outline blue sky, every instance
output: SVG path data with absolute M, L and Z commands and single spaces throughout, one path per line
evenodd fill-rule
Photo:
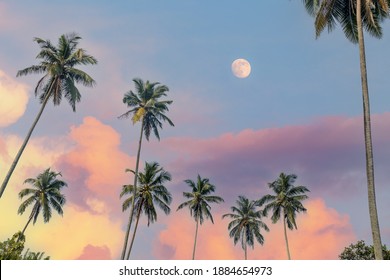
M 168 97 L 174 101 L 169 114 L 176 127 L 163 126 L 161 147 L 154 138 L 143 149 L 143 160 L 154 160 L 157 153 L 159 161 L 177 171 L 180 179 L 186 175 L 194 177 L 200 171 L 213 176 L 212 167 L 207 170 L 201 162 L 189 163 L 194 156 L 184 148 L 165 153 L 158 147 L 172 148 L 172 139 L 190 139 L 196 147 L 205 144 L 205 151 L 211 148 L 203 142 L 226 141 L 225 135 L 231 135 L 235 140 L 227 148 L 223 162 L 213 159 L 218 164 L 225 163 L 229 168 L 237 157 L 237 183 L 247 182 L 254 177 L 261 185 L 273 180 L 281 169 L 290 167 L 286 162 L 295 162 L 290 170 L 297 173 L 303 184 L 314 185 L 318 176 L 318 186 L 313 186 L 313 197 L 322 197 L 328 207 L 334 207 L 341 215 L 348 214 L 356 238 L 371 240 L 367 230 L 366 208 L 356 206 L 365 205 L 364 168 L 363 132 L 356 134 L 360 142 L 349 145 L 343 136 L 349 130 L 342 127 L 332 130 L 326 120 L 332 120 L 337 124 L 359 123 L 362 112 L 362 104 L 358 55 L 358 47 L 347 41 L 338 27 L 330 35 L 326 31 L 316 40 L 312 18 L 307 14 L 301 1 L 140 1 L 0 1 L 0 69 L 18 83 L 27 85 L 30 98 L 25 111 L 16 121 L 0 128 L 0 134 L 5 140 L 10 135 L 23 138 L 39 107 L 32 93 L 39 75 L 15 78 L 17 71 L 36 63 L 35 57 L 39 50 L 33 38 L 38 37 L 55 42 L 61 34 L 76 31 L 83 39 L 79 44 L 100 61 L 97 66 L 83 67 L 97 82 L 96 88 L 88 89 L 79 86 L 83 96 L 75 114 L 65 102 L 58 107 L 48 106 L 34 133 L 35 139 L 65 139 L 72 129 L 85 126 L 85 117 L 92 117 L 115 131 L 120 137 L 119 150 L 134 158 L 138 130 L 129 121 L 116 119 L 127 110 L 122 101 L 123 94 L 134 87 L 132 79 L 137 77 L 167 85 L 170 89 Z M 390 60 L 386 53 L 389 43 L 390 24 L 386 21 L 383 25 L 384 36 L 380 41 L 366 36 L 366 50 L 371 101 L 371 113 L 378 116 L 378 123 L 373 132 L 378 171 L 379 201 L 385 230 L 384 243 L 390 244 L 390 229 L 387 203 L 390 193 L 386 187 L 388 159 L 386 141 L 390 137 L 387 122 L 390 100 L 387 70 Z M 286 154 L 268 162 L 256 161 L 243 162 L 244 156 L 238 155 L 240 134 L 249 130 L 262 135 L 275 134 L 284 139 L 269 140 L 270 146 L 256 152 L 266 157 L 273 147 L 271 143 L 284 143 Z M 237 58 L 245 58 L 251 63 L 252 73 L 247 79 L 238 79 L 231 72 L 231 63 Z M 342 179 L 347 181 L 348 189 L 358 181 L 359 190 L 353 189 L 353 197 L 336 196 L 342 187 Z M 299 155 L 294 147 L 301 144 L 313 153 Z M 215 181 L 231 187 L 222 173 L 215 175 Z M 162 228 L 169 228 L 169 220 L 165 225 L 159 225 L 147 233 L 153 236 Z M 139 249 L 139 258 L 154 258 L 167 255 L 143 255 Z M 340 167 L 340 174 L 336 174 L 339 166 L 360 163 L 351 169 Z M 176 180 L 173 191 L 180 195 L 180 183 Z M 183 160 L 188 169 L 183 171 L 177 166 Z M 229 192 L 229 203 L 233 202 L 237 193 Z M 71 150 L 74 144 L 66 142 L 64 146 Z M 331 191 L 325 190 L 330 182 L 334 183 Z M 61 166 L 61 159 L 55 158 L 56 166 Z M 309 166 L 318 164 L 318 169 L 310 170 Z M 247 187 L 246 192 L 253 193 L 254 188 Z M 318 147 L 318 155 L 313 152 L 312 147 Z M 111 255 L 115 256 L 115 249 L 110 247 Z M 291 153 L 287 152 L 291 137 Z M 320 170 L 322 162 L 328 169 Z M 261 164 L 266 167 L 258 167 L 250 164 Z M 327 134 L 321 128 L 330 129 Z M 109 217 L 114 220 L 118 213 Z M 228 209 L 227 205 L 219 211 Z

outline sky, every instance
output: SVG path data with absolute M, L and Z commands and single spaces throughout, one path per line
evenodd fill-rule
M 372 244 L 368 211 L 358 46 L 346 40 L 338 25 L 332 33 L 325 32 L 316 40 L 313 19 L 307 14 L 301 1 L 197 1 L 151 1 L 147 0 L 111 1 L 27 1 L 0 1 L 0 179 L 4 177 L 41 105 L 34 95 L 34 89 L 41 75 L 16 77 L 17 71 L 40 62 L 36 58 L 39 48 L 32 38 L 47 39 L 56 44 L 59 36 L 74 31 L 82 37 L 79 46 L 99 60 L 97 65 L 79 67 L 95 79 L 97 85 L 90 89 L 78 84 L 82 97 L 74 113 L 65 100 L 58 106 L 48 104 L 0 202 L 0 240 L 6 240 L 26 224 L 29 212 L 18 216 L 17 210 L 21 202 L 17 193 L 26 186 L 23 180 L 35 177 L 49 167 L 60 173 L 69 186 L 64 190 L 67 200 L 62 217 L 54 213 L 49 223 L 43 223 L 42 217 L 26 231 L 26 247 L 36 251 L 43 251 L 53 259 L 119 259 L 129 213 L 122 213 L 122 201 L 119 197 L 122 186 L 133 182 L 133 177 L 125 169 L 134 169 L 140 128 L 140 124 L 133 125 L 130 119 L 117 119 L 128 109 L 122 100 L 125 93 L 134 89 L 133 78 L 139 78 L 169 86 L 167 98 L 173 101 L 167 114 L 176 126 L 163 125 L 160 142 L 153 136 L 143 143 L 141 154 L 141 171 L 146 162 L 156 161 L 172 174 L 172 181 L 166 184 L 173 197 L 170 216 L 158 211 L 158 221 L 148 227 L 145 217 L 141 218 L 131 259 L 191 259 L 196 224 L 187 209 L 175 211 L 184 200 L 182 192 L 190 190 L 183 180 L 195 180 L 198 174 L 216 186 L 215 194 L 224 198 L 224 203 L 211 205 L 215 224 L 207 220 L 199 229 L 196 259 L 242 259 L 244 255 L 239 244 L 235 246 L 229 236 L 227 226 L 229 221 L 221 218 L 235 203 L 240 194 L 255 200 L 270 192 L 267 184 L 277 179 L 281 172 L 298 175 L 296 184 L 310 188 L 309 199 L 303 202 L 308 211 L 297 216 L 298 230 L 288 232 L 292 259 L 336 259 L 345 247 L 359 240 Z M 390 172 L 390 100 L 387 70 L 390 60 L 385 54 L 390 43 L 390 22 L 384 22 L 382 40 L 366 36 L 366 50 L 372 119 L 377 202 L 383 244 L 390 245 Z M 265 218 L 271 232 L 263 232 L 265 241 L 263 246 L 257 243 L 248 252 L 249 259 L 287 259 L 282 225 Z M 237 78 L 232 74 L 231 63 L 238 58 L 248 59 L 252 70 L 248 78 Z

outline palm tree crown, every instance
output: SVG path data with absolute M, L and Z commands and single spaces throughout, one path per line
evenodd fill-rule
M 208 178 L 202 178 L 198 175 L 196 184 L 194 181 L 188 179 L 184 181 L 192 190 L 192 192 L 183 192 L 183 196 L 189 200 L 179 205 L 177 211 L 187 206 L 190 210 L 190 213 L 193 218 L 201 224 L 203 223 L 205 218 L 210 219 L 213 224 L 214 222 L 213 217 L 211 213 L 211 207 L 208 203 L 220 203 L 224 201 L 221 197 L 209 195 L 215 191 L 215 186 L 210 183 Z
M 245 259 L 247 259 L 247 244 L 253 248 L 254 248 L 254 240 L 256 239 L 258 243 L 263 244 L 264 242 L 264 238 L 260 230 L 261 228 L 268 232 L 269 228 L 261 219 L 264 215 L 262 210 L 257 210 L 257 201 L 251 201 L 244 196 L 239 196 L 239 198 L 236 202 L 237 206 L 232 206 L 231 209 L 232 213 L 225 214 L 221 217 L 223 218 L 229 217 L 233 220 L 228 224 L 229 236 L 233 239 L 235 246 L 240 239 L 241 245 L 244 250 L 245 254 Z
M 60 35 L 57 46 L 55 46 L 48 40 L 44 40 L 40 38 L 34 38 L 41 48 L 36 58 L 41 60 L 40 64 L 31 66 L 17 72 L 17 76 L 24 76 L 30 74 L 38 74 L 42 73 L 46 74 L 39 80 L 35 89 L 35 94 L 38 95 L 40 91 L 39 97 L 42 103 L 47 97 L 53 99 L 54 105 L 59 105 L 63 97 L 65 97 L 75 112 L 76 108 L 76 103 L 80 101 L 81 95 L 78 89 L 76 88 L 75 83 L 80 83 L 86 86 L 92 86 L 96 83 L 87 73 L 74 67 L 80 65 L 97 64 L 97 60 L 92 56 L 87 54 L 85 50 L 81 48 L 77 48 L 81 37 L 74 33 Z
M 158 141 L 160 138 L 158 128 L 162 128 L 162 121 L 167 121 L 172 126 L 174 126 L 173 122 L 164 114 L 169 110 L 168 106 L 174 101 L 168 100 L 160 100 L 161 98 L 167 96 L 166 92 L 170 90 L 168 87 L 157 82 L 151 84 L 149 81 L 143 82 L 143 80 L 137 78 L 132 80 L 135 83 L 136 93 L 131 90 L 124 95 L 123 102 L 132 109 L 121 115 L 120 118 L 132 116 L 133 124 L 141 120 L 142 120 L 142 130 L 144 131 L 146 139 L 149 140 L 152 129 Z
M 338 22 L 341 26 L 346 37 L 353 43 L 358 43 L 358 38 L 356 10 L 357 0 L 324 0 L 320 1 L 316 0 L 304 0 L 304 4 L 307 11 L 310 15 L 315 17 L 315 22 L 316 36 L 318 37 L 325 28 L 327 28 L 329 32 L 333 30 Z M 385 18 L 389 16 L 389 10 L 390 0 L 368 0 L 360 2 L 362 6 L 361 11 L 362 25 L 370 35 L 378 38 L 382 38 L 382 29 L 380 24 Z
M 157 162 L 150 163 L 146 162 L 145 165 L 144 172 L 140 172 L 138 175 L 138 180 L 140 185 L 137 191 L 135 202 L 136 208 L 141 210 L 148 218 L 148 225 L 156 221 L 157 219 L 157 213 L 155 208 L 155 204 L 167 214 L 171 213 L 169 205 L 172 200 L 172 195 L 163 184 L 171 180 L 171 174 L 163 169 Z M 134 185 L 124 185 L 120 196 L 131 195 L 122 203 L 122 210 L 124 211 L 128 209 L 131 204 L 134 192 Z M 127 169 L 130 172 L 135 173 L 133 170 Z
M 283 221 L 287 253 L 289 259 L 291 259 L 289 250 L 286 226 L 291 230 L 297 229 L 296 220 L 296 214 L 300 212 L 307 212 L 301 201 L 307 199 L 308 197 L 305 193 L 309 191 L 305 186 L 295 186 L 293 185 L 298 176 L 294 174 L 287 175 L 282 172 L 274 182 L 268 184 L 269 188 L 273 191 L 274 194 L 268 194 L 262 197 L 257 203 L 260 206 L 266 204 L 264 208 L 264 215 L 267 215 L 269 210 L 272 210 L 272 214 L 271 219 L 274 224 L 279 221 L 282 216 L 282 223 Z
M 262 197 L 258 202 L 261 207 L 264 203 L 268 203 L 264 208 L 265 215 L 267 215 L 268 211 L 272 209 L 272 214 L 271 219 L 273 223 L 278 222 L 281 216 L 282 210 L 285 213 L 283 219 L 285 219 L 289 229 L 293 230 L 294 228 L 297 229 L 296 220 L 296 213 L 302 212 L 306 212 L 306 209 L 303 205 L 301 201 L 309 197 L 303 193 L 310 191 L 306 187 L 302 186 L 295 186 L 293 185 L 297 177 L 295 174 L 288 175 L 281 173 L 278 178 L 278 179 L 271 183 L 269 183 L 269 188 L 276 194 L 274 195 L 269 194 Z
M 37 178 L 27 178 L 24 183 L 29 183 L 33 188 L 26 188 L 19 192 L 19 198 L 22 199 L 27 196 L 18 209 L 18 214 L 23 214 L 28 206 L 33 205 L 33 207 L 28 222 L 22 232 L 22 235 L 31 221 L 32 219 L 34 224 L 35 224 L 40 213 L 42 212 L 44 223 L 49 222 L 52 216 L 52 209 L 62 216 L 64 212 L 62 208 L 66 201 L 65 197 L 60 190 L 68 185 L 63 181 L 57 179 L 57 176 L 61 176 L 61 173 L 56 173 L 49 168 L 37 176 Z
M 195 259 L 195 253 L 197 240 L 198 230 L 199 223 L 202 224 L 205 218 L 210 219 L 212 223 L 214 223 L 213 218 L 211 212 L 211 207 L 208 203 L 220 203 L 224 201 L 221 197 L 217 196 L 209 195 L 215 191 L 215 186 L 210 183 L 208 178 L 202 178 L 198 175 L 196 184 L 194 181 L 188 179 L 184 181 L 192 190 L 192 192 L 183 192 L 183 196 L 189 200 L 183 203 L 178 206 L 177 211 L 185 207 L 189 207 L 191 216 L 195 219 L 196 225 L 192 259 Z
M 144 173 L 140 172 L 138 175 L 140 186 L 137 190 L 134 198 L 134 185 L 124 185 L 120 196 L 129 195 L 131 196 L 125 200 L 122 205 L 122 210 L 125 211 L 134 203 L 135 207 L 137 210 L 136 223 L 132 238 L 127 255 L 127 259 L 129 259 L 133 245 L 140 217 L 142 212 L 148 217 L 148 226 L 157 220 L 157 213 L 155 208 L 155 204 L 168 215 L 170 213 L 170 209 L 169 205 L 173 199 L 171 194 L 164 185 L 166 182 L 171 181 L 171 174 L 163 169 L 157 162 L 149 163 L 145 162 L 145 166 Z M 126 170 L 135 174 L 135 171 L 128 169 Z

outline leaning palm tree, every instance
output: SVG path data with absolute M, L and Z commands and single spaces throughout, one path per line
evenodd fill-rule
M 192 190 L 192 192 L 183 192 L 183 196 L 189 200 L 183 203 L 178 206 L 177 211 L 185 207 L 189 208 L 191 216 L 193 216 L 195 220 L 196 224 L 194 243 L 193 250 L 192 259 L 195 260 L 195 254 L 197 239 L 199 223 L 202 225 L 204 218 L 209 219 L 214 223 L 213 218 L 211 212 L 211 207 L 208 203 L 220 203 L 224 201 L 221 197 L 209 195 L 215 191 L 215 186 L 210 183 L 208 178 L 202 178 L 198 175 L 196 184 L 194 181 L 188 179 L 184 181 Z
M 157 220 L 157 214 L 155 206 L 156 205 L 168 215 L 170 213 L 170 209 L 169 205 L 173 199 L 171 194 L 164 185 L 166 182 L 171 181 L 171 174 L 163 169 L 157 162 L 150 163 L 146 162 L 145 164 L 144 173 L 140 172 L 138 175 L 138 180 L 140 185 L 137 191 L 135 199 L 134 196 L 134 185 L 127 185 L 123 186 L 120 196 L 121 198 L 125 195 L 131 195 L 123 202 L 122 209 L 123 211 L 127 210 L 134 200 L 137 210 L 135 227 L 133 233 L 127 256 L 129 260 L 141 214 L 142 212 L 147 216 L 148 222 L 148 226 Z M 128 169 L 126 170 L 135 174 L 135 171 Z
M 271 219 L 274 224 L 279 221 L 281 217 L 283 218 L 284 233 L 288 258 L 290 261 L 291 257 L 288 242 L 286 226 L 291 230 L 297 229 L 296 220 L 296 214 L 300 212 L 306 212 L 306 208 L 303 206 L 301 201 L 306 199 L 309 197 L 304 193 L 309 191 L 305 186 L 295 186 L 293 185 L 298 176 L 292 174 L 288 175 L 281 173 L 278 178 L 278 179 L 273 182 L 268 184 L 269 187 L 275 194 L 268 194 L 262 197 L 257 203 L 260 206 L 266 204 L 264 208 L 264 215 L 267 215 L 268 211 L 272 209 L 272 214 Z
M 174 101 L 168 100 L 160 100 L 161 98 L 166 96 L 169 90 L 168 87 L 157 82 L 153 83 L 136 78 L 132 80 L 135 83 L 136 93 L 131 90 L 124 95 L 123 101 L 127 106 L 131 108 L 130 110 L 118 117 L 121 118 L 126 118 L 131 116 L 133 123 L 134 124 L 141 121 L 141 125 L 137 156 L 135 170 L 133 189 L 133 199 L 131 203 L 131 209 L 122 251 L 121 259 L 124 259 L 126 251 L 135 208 L 134 198 L 136 197 L 137 189 L 138 172 L 141 148 L 143 135 L 145 134 L 145 138 L 149 141 L 149 138 L 152 131 L 158 140 L 160 141 L 159 128 L 162 128 L 162 122 L 167 121 L 172 126 L 174 126 L 173 122 L 164 114 L 169 110 L 168 106 Z
M 240 239 L 241 245 L 244 251 L 245 260 L 247 260 L 247 244 L 253 248 L 254 248 L 254 240 L 256 239 L 259 244 L 264 245 L 264 238 L 260 230 L 261 228 L 268 232 L 269 228 L 261 219 L 264 215 L 263 210 L 257 209 L 257 201 L 251 201 L 244 196 L 239 196 L 239 198 L 236 202 L 237 206 L 232 206 L 231 209 L 232 213 L 225 214 L 221 217 L 223 218 L 227 217 L 233 219 L 228 225 L 229 235 L 233 240 L 235 246 Z
M 363 106 L 364 126 L 364 133 L 366 157 L 366 168 L 368 195 L 369 212 L 374 248 L 376 259 L 383 259 L 379 222 L 377 211 L 375 191 L 373 154 L 371 128 L 369 97 L 366 63 L 363 27 L 371 35 L 377 38 L 382 38 L 382 29 L 380 24 L 384 19 L 389 17 L 390 0 L 324 0 L 320 1 L 316 0 L 304 0 L 305 7 L 309 14 L 315 17 L 315 22 L 316 36 L 319 37 L 322 31 L 327 28 L 329 32 L 335 28 L 337 22 L 341 24 L 342 28 L 347 39 L 354 43 L 358 43 L 359 47 L 360 66 L 361 76 Z
M 28 178 L 23 182 L 31 184 L 32 188 L 26 188 L 19 192 L 19 198 L 22 199 L 27 196 L 18 209 L 18 214 L 22 214 L 25 212 L 26 208 L 32 205 L 32 209 L 28 220 L 20 235 L 23 236 L 27 228 L 31 221 L 35 224 L 41 211 L 45 223 L 49 222 L 52 216 L 52 209 L 62 216 L 63 214 L 63 206 L 66 202 L 65 197 L 61 192 L 62 188 L 68 186 L 65 182 L 57 179 L 57 176 L 61 176 L 61 173 L 56 173 L 49 168 L 35 178 Z
M 38 38 L 33 39 L 37 42 L 41 49 L 36 58 L 41 60 L 40 64 L 31 66 L 22 70 L 18 71 L 17 76 L 23 76 L 34 73 L 39 74 L 44 73 L 44 76 L 39 80 L 35 89 L 35 96 L 39 95 L 41 107 L 38 113 L 7 174 L 0 189 L 0 197 L 1 197 L 24 150 L 50 98 L 53 100 L 54 105 L 59 105 L 63 97 L 69 102 L 73 110 L 76 111 L 76 103 L 81 101 L 81 95 L 74 83 L 81 83 L 85 86 L 92 86 L 96 83 L 88 74 L 74 67 L 80 65 L 96 64 L 97 60 L 92 56 L 88 55 L 85 50 L 77 47 L 81 37 L 74 33 L 60 36 L 57 46 L 52 45 L 51 41 Z

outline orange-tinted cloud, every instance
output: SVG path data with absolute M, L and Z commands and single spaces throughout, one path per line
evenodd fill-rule
M 337 259 L 338 254 L 355 238 L 348 216 L 340 214 L 335 210 L 327 207 L 322 199 L 311 199 L 305 204 L 308 210 L 306 214 L 299 214 L 297 219 L 298 231 L 288 231 L 289 244 L 292 257 L 296 259 Z M 160 233 L 159 240 L 155 245 L 155 253 L 158 258 L 187 259 L 191 258 L 194 239 L 195 227 L 194 220 L 186 213 L 176 213 L 168 219 L 167 229 Z M 240 243 L 234 247 L 233 240 L 229 238 L 227 228 L 228 220 L 220 220 L 221 213 L 214 213 L 215 225 L 208 221 L 199 228 L 199 232 L 196 253 L 196 259 L 242 259 L 244 255 Z M 286 251 L 282 224 L 273 225 L 269 220 L 264 220 L 270 228 L 270 232 L 262 232 L 265 239 L 264 247 L 255 243 L 254 250 L 248 248 L 248 259 L 286 259 Z
M 24 114 L 29 97 L 27 91 L 27 86 L 24 85 L 16 81 L 10 77 L 4 72 L 0 70 L 0 100 L 1 98 L 0 107 L 0 127 L 5 127 L 15 122 Z M 6 102 L 3 101 L 6 100 Z
M 26 232 L 27 238 L 26 246 L 34 251 L 43 251 L 53 259 L 75 259 L 80 257 L 87 258 L 118 258 L 124 235 L 122 228 L 127 218 L 121 213 L 119 194 L 122 183 L 127 183 L 129 174 L 124 173 L 125 167 L 133 168 L 134 160 L 120 150 L 120 138 L 118 133 L 110 127 L 91 117 L 87 117 L 81 125 L 72 128 L 68 136 L 64 137 L 55 137 L 32 138 L 29 143 L 0 202 L 0 210 L 7 218 L 0 221 L 1 230 L 0 235 L 0 240 L 4 240 L 17 231 L 22 229 L 28 218 L 29 208 L 23 216 L 17 215 L 17 210 L 21 202 L 16 195 L 21 188 L 28 187 L 22 183 L 26 178 L 35 177 L 49 166 L 62 173 L 62 179 L 68 183 L 68 187 L 64 191 L 67 198 L 67 202 L 64 207 L 64 216 L 60 218 L 54 210 L 51 222 L 44 224 L 40 216 L 36 225 L 30 225 Z M 0 138 L 0 166 L 8 168 L 22 141 L 19 137 L 8 135 Z M 5 177 L 6 168 L 0 168 L 1 179 Z
M 26 230 L 27 241 L 26 245 L 33 250 L 38 251 L 45 251 L 47 255 L 50 255 L 52 259 L 76 259 L 80 257 L 87 246 L 92 245 L 96 247 L 107 248 L 108 255 L 114 258 L 118 257 L 119 252 L 123 236 L 121 229 L 121 222 L 118 220 L 114 220 L 105 214 L 92 214 L 88 211 L 86 211 L 71 203 L 64 207 L 64 216 L 62 217 L 53 212 L 52 220 L 48 223 L 44 224 L 41 219 L 33 226 L 32 225 Z M 27 213 L 22 217 L 25 223 L 27 218 Z M 89 249 L 87 252 L 92 253 Z M 101 253 L 99 256 L 102 257 Z

